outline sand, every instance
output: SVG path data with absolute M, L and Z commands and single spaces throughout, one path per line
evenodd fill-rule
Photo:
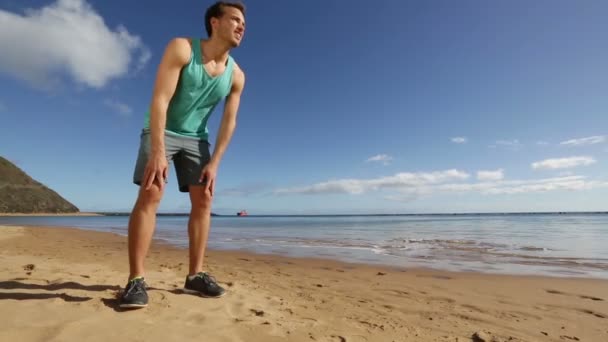
M 79 217 L 86 216 L 84 217 L 91 216 L 103 216 L 103 214 L 91 212 L 78 212 L 76 213 L 0 213 L 0 217 L 21 217 L 44 216 L 52 216 L 61 217 L 65 216 L 68 217 L 72 216 Z
M 187 251 L 154 241 L 147 262 L 150 303 L 147 308 L 123 311 L 117 307 L 116 296 L 125 284 L 128 272 L 126 238 L 114 234 L 63 228 L 22 227 L 0 227 L 0 341 L 302 341 L 608 341 L 608 280 L 460 273 L 415 269 L 402 269 L 347 263 L 318 259 L 290 258 L 241 252 L 209 251 L 206 259 L 209 271 L 228 289 L 228 294 L 217 300 L 179 293 L 187 271 Z

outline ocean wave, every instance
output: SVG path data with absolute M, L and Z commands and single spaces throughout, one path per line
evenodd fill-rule
M 257 237 L 226 237 L 222 241 L 227 244 L 234 244 L 242 246 L 250 246 L 254 245 L 283 249 L 288 252 L 296 248 L 314 250 L 318 253 L 340 255 L 342 250 L 367 252 L 373 256 L 399 258 L 414 260 L 445 260 L 451 262 L 479 262 L 487 264 L 509 264 L 547 266 L 556 266 L 570 268 L 586 268 L 600 270 L 608 270 L 608 259 L 567 257 L 552 254 L 553 249 L 540 246 L 526 245 L 521 246 L 502 243 L 464 239 L 434 239 L 412 238 L 394 238 L 382 241 L 368 241 L 361 239 L 332 239 Z

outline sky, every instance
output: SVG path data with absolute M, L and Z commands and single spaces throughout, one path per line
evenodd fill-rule
M 547 211 L 608 211 L 608 88 L 607 1 L 524 1 L 400 1 L 396 0 L 360 1 L 317 0 L 278 2 L 250 0 L 246 4 L 246 31 L 241 46 L 230 52 L 247 76 L 236 129 L 218 171 L 213 212 L 231 215 L 243 209 L 252 214 L 316 214 L 439 213 Z M 204 11 L 213 2 L 200 0 L 146 1 L 56 0 L 0 0 L 0 154 L 84 211 L 131 211 L 139 189 L 131 182 L 144 116 L 149 105 L 156 70 L 166 44 L 175 36 L 205 38 Z M 179 193 L 172 164 L 160 212 L 187 212 L 190 206 L 187 194 Z M 211 145 L 213 150 L 223 107 L 218 106 L 210 121 Z

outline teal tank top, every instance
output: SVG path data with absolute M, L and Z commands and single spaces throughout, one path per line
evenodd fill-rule
M 224 72 L 216 77 L 209 75 L 204 67 L 200 44 L 200 39 L 193 39 L 191 58 L 188 64 L 182 68 L 176 89 L 168 107 L 165 131 L 169 134 L 207 140 L 209 136 L 207 124 L 209 118 L 216 106 L 230 93 L 234 61 L 232 57 L 228 56 L 227 64 Z M 145 117 L 145 129 L 149 129 L 150 110 L 148 110 Z

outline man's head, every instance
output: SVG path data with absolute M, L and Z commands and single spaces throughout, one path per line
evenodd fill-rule
M 205 26 L 207 33 L 210 38 L 217 38 L 229 42 L 234 47 L 239 45 L 243 36 L 245 27 L 245 20 L 244 18 L 245 8 L 243 4 L 239 2 L 234 2 L 218 1 L 207 9 L 205 16 Z

